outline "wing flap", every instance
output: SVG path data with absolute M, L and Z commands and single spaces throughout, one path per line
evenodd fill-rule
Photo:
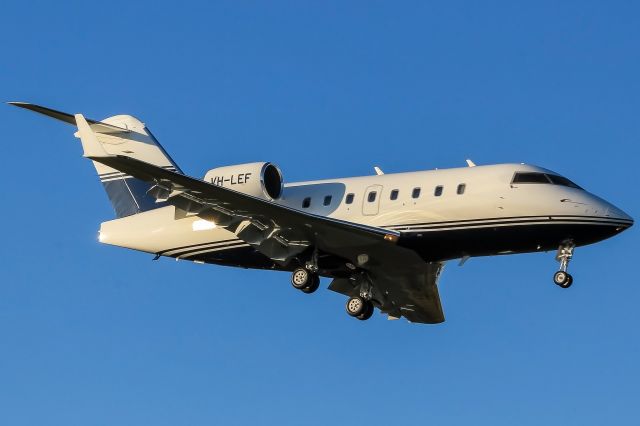
M 344 259 L 367 273 L 374 287 L 376 299 L 380 304 L 381 311 L 396 317 L 403 316 L 413 322 L 436 323 L 445 321 L 437 289 L 437 280 L 443 265 L 438 263 L 425 263 L 415 251 L 395 245 L 400 236 L 398 232 L 311 214 L 238 192 L 178 173 L 127 156 L 99 155 L 90 158 L 141 180 L 154 183 L 165 200 L 180 209 L 204 217 L 208 216 L 227 218 L 225 224 L 216 222 L 234 232 L 238 237 L 275 261 L 285 264 L 293 257 L 311 246 Z M 350 279 L 331 283 L 331 289 L 347 295 L 358 294 Z

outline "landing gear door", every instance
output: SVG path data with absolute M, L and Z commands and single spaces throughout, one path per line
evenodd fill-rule
M 378 214 L 380 202 L 382 194 L 383 185 L 372 185 L 367 188 L 364 195 L 363 202 L 362 211 L 363 215 L 374 215 Z

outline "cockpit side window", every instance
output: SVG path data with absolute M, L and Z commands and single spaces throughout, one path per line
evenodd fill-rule
M 532 183 L 545 184 L 550 184 L 551 182 L 544 173 L 528 172 L 516 172 L 512 180 L 512 184 Z
M 547 177 L 551 180 L 553 184 L 565 186 L 578 189 L 582 189 L 582 188 L 567 178 L 562 176 L 548 174 Z

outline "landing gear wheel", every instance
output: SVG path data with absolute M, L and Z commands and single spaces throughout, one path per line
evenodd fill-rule
M 356 317 L 358 319 L 364 321 L 364 320 L 368 320 L 373 314 L 375 309 L 373 305 L 370 301 L 366 301 L 366 306 L 367 306 L 365 311 Z
M 571 286 L 573 282 L 573 278 L 572 275 L 569 275 L 569 278 L 567 282 L 564 286 L 563 288 L 567 288 Z
M 311 282 L 311 275 L 307 269 L 303 268 L 298 268 L 293 271 L 291 278 L 291 282 L 294 288 L 301 290 L 308 286 Z
M 346 310 L 349 315 L 353 317 L 357 317 L 362 314 L 367 312 L 368 306 L 367 308 L 368 302 L 358 296 L 348 298 L 346 305 Z
M 319 276 L 315 274 L 312 274 L 308 284 L 307 286 L 301 289 L 303 293 L 309 294 L 314 292 L 319 288 L 320 280 Z
M 568 273 L 564 271 L 559 271 L 554 274 L 554 275 L 553 279 L 555 284 L 563 288 L 567 288 L 570 287 L 573 282 L 573 280 L 572 276 Z

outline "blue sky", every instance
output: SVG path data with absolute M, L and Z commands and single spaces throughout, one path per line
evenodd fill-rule
M 89 162 L 83 160 L 72 127 L 6 106 L 0 106 L 3 154 L 0 220 L 2 271 L 0 286 L 0 423 L 13 425 L 338 424 L 387 424 L 396 423 L 560 425 L 636 424 L 639 418 L 640 298 L 636 266 L 639 247 L 636 228 L 600 244 L 578 249 L 571 267 L 576 283 L 566 292 L 553 285 L 554 253 L 471 259 L 462 268 L 450 262 L 439 285 L 448 322 L 435 326 L 419 326 L 378 316 L 363 324 L 344 315 L 344 297 L 322 289 L 310 297 L 292 289 L 286 273 L 250 271 L 164 260 L 152 263 L 150 255 L 99 245 L 95 238 L 100 222 L 111 219 L 113 213 Z M 273 161 L 281 167 L 287 181 L 370 174 L 375 164 L 389 172 L 462 166 L 466 157 L 478 163 L 528 162 L 559 171 L 638 218 L 640 211 L 636 173 L 640 151 L 640 6 L 635 2 L 276 2 L 111 2 L 107 4 L 6 1 L 0 16 L 0 98 L 33 102 L 98 119 L 126 112 L 143 119 L 184 170 L 199 177 L 214 166 L 254 161 Z

